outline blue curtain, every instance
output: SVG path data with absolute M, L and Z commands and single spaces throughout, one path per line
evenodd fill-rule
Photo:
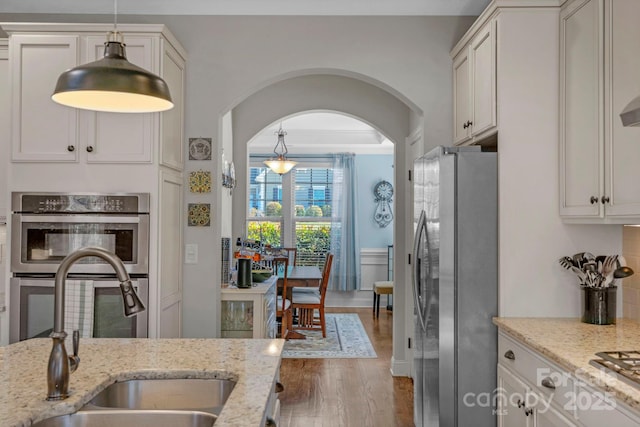
M 356 193 L 357 185 L 354 161 L 354 154 L 342 153 L 333 155 L 333 184 L 332 207 L 331 250 L 334 255 L 330 284 L 330 290 L 351 291 L 360 289 L 360 280 L 359 239 L 357 233 L 357 210 Z

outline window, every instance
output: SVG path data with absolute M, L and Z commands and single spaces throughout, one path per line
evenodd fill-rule
M 302 265 L 315 265 L 322 267 L 326 253 L 330 248 L 332 223 L 331 216 L 331 209 L 333 185 L 333 169 L 325 167 L 305 167 L 300 164 L 293 171 L 281 177 L 265 167 L 251 167 L 250 172 L 247 238 L 257 240 L 272 246 L 295 246 L 297 250 L 297 264 Z

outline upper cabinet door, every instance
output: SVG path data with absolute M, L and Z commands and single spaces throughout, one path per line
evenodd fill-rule
M 636 164 L 640 157 L 640 127 L 623 127 L 619 114 L 631 100 L 640 94 L 640 24 L 640 0 L 613 0 L 607 2 L 605 26 L 606 34 L 610 41 L 605 48 L 605 63 L 610 73 L 605 80 L 610 82 L 610 94 L 606 95 L 610 103 L 607 114 L 608 120 L 605 157 L 606 161 L 605 194 L 610 196 L 610 200 L 605 206 L 607 217 L 640 216 L 640 169 Z
M 59 76 L 64 71 L 77 65 L 79 57 L 78 37 L 70 35 L 16 35 L 10 38 L 10 60 L 12 96 L 11 100 L 12 120 L 11 144 L 13 161 L 74 162 L 78 160 L 78 110 L 55 103 L 51 98 Z
M 181 171 L 184 165 L 183 155 L 184 151 L 183 147 L 184 135 L 183 131 L 184 99 L 185 71 L 185 61 L 173 47 L 165 41 L 163 41 L 163 51 L 162 71 L 163 77 L 169 87 L 174 105 L 173 109 L 163 112 L 162 116 L 160 158 L 160 164 Z
M 496 93 L 496 21 L 492 19 L 484 25 L 455 57 L 453 61 L 454 121 L 454 145 L 467 144 L 479 141 L 495 133 L 497 126 Z
M 603 22 L 604 0 L 577 0 L 561 11 L 560 108 L 560 212 L 561 216 L 601 218 L 604 214 L 604 204 L 602 200 L 604 193 L 604 127 Z
M 88 163 L 152 163 L 153 143 L 157 136 L 157 125 L 159 118 L 159 113 L 114 113 L 82 111 L 83 118 L 81 130 L 86 146 L 82 148 Z M 125 33 L 126 55 L 129 62 L 154 73 L 159 73 L 159 58 L 154 57 L 154 44 L 159 42 L 157 38 L 140 36 L 127 37 Z M 104 57 L 104 48 L 105 36 L 86 36 L 83 62 L 92 62 Z
M 471 97 L 470 76 L 469 53 L 468 49 L 463 49 L 454 59 L 453 65 L 454 97 L 454 144 L 462 144 L 470 138 L 470 131 L 468 123 L 470 119 Z
M 496 126 L 496 55 L 495 28 L 496 22 L 493 20 L 487 23 L 471 42 L 470 53 L 472 68 L 471 74 L 473 91 L 472 108 L 473 116 L 471 120 L 471 129 L 473 135 L 477 135 Z

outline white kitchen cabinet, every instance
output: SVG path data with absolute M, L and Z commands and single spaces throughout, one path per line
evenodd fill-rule
M 637 22 L 640 17 L 640 3 L 635 0 L 575 0 L 564 5 L 561 13 L 560 112 L 560 214 L 566 221 L 600 223 L 636 223 L 640 217 L 640 192 L 635 184 L 640 178 L 640 170 L 628 159 L 640 158 L 640 128 L 623 128 L 619 115 L 629 101 L 640 93 L 640 47 L 634 42 L 640 35 Z
M 498 343 L 498 386 L 502 388 L 499 402 L 507 402 L 509 406 L 498 407 L 498 427 L 520 426 L 543 427 L 574 427 L 579 424 L 575 421 L 575 411 L 570 406 L 572 397 L 575 393 L 575 383 L 571 376 L 551 362 L 500 332 Z
M 178 170 L 183 169 L 183 111 L 185 54 L 164 26 L 122 25 L 118 28 L 124 35 L 127 57 L 130 62 L 161 76 L 167 81 L 175 106 L 167 112 L 131 114 L 96 112 L 65 107 L 55 103 L 50 98 L 60 72 L 82 63 L 92 62 L 103 57 L 106 34 L 112 27 L 103 25 L 86 26 L 80 25 L 54 26 L 43 24 L 8 24 L 3 27 L 10 35 L 12 93 L 12 162 L 72 162 L 85 161 L 89 163 L 154 163 L 157 151 L 159 164 Z
M 496 103 L 496 21 L 491 19 L 478 31 L 467 45 L 460 50 L 453 59 L 454 105 L 454 144 L 462 144 L 479 140 L 495 133 L 497 124 Z
M 79 35 L 52 35 L 20 34 L 10 36 L 10 77 L 12 91 L 11 100 L 11 144 L 13 161 L 46 161 L 73 162 L 78 161 L 79 134 L 78 130 L 79 116 L 78 110 L 62 106 L 52 101 L 51 97 L 60 73 L 79 64 Z
M 527 385 L 511 372 L 498 364 L 498 374 L 497 381 L 499 393 L 497 400 L 497 405 L 498 427 L 533 427 L 533 417 L 531 413 L 532 409 L 525 407 L 525 401 L 528 391 Z
M 605 426 L 628 427 L 640 425 L 640 414 L 631 410 L 615 400 L 611 394 L 602 389 L 596 389 L 559 367 L 536 351 L 526 346 L 500 330 L 498 341 L 498 427 L 524 426 L 539 427 L 600 427 Z
M 273 276 L 264 282 L 247 289 L 229 287 L 221 289 L 221 334 L 223 338 L 275 338 L 277 333 L 276 314 L 276 291 L 277 277 Z

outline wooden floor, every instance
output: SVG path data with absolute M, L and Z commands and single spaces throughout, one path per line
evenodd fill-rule
M 349 312 L 358 314 L 378 356 L 374 359 L 283 359 L 281 366 L 281 381 L 285 388 L 279 397 L 281 401 L 281 419 L 278 427 L 364 427 L 373 426 L 395 427 L 413 426 L 413 399 L 412 380 L 406 377 L 392 377 L 390 371 L 392 351 L 392 314 L 381 307 L 379 319 L 375 319 L 371 309 L 360 308 L 352 309 L 327 309 L 328 312 Z

